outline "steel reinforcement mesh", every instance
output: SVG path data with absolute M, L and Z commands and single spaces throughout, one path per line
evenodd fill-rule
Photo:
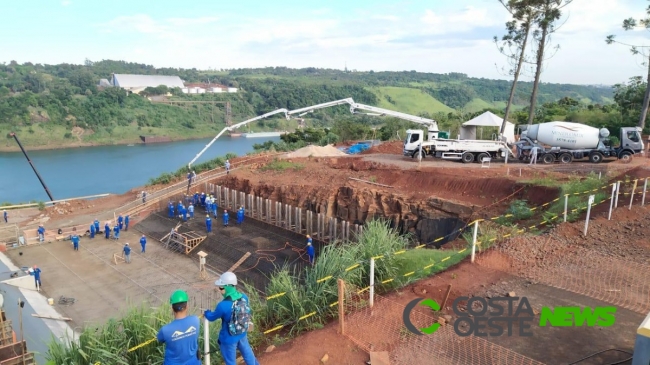
M 252 285 L 260 291 L 264 292 L 269 276 L 278 267 L 288 265 L 293 268 L 300 269 L 308 261 L 304 250 L 306 242 L 303 235 L 248 217 L 241 226 L 236 225 L 236 215 L 231 212 L 229 224 L 230 228 L 224 229 L 222 220 L 223 210 L 218 208 L 217 218 L 212 217 L 212 232 L 200 245 L 193 249 L 189 256 L 198 261 L 197 252 L 202 251 L 207 252 L 206 264 L 212 271 L 220 273 L 229 269 L 243 257 L 249 251 L 251 255 L 234 270 L 240 279 Z M 164 209 L 147 217 L 136 225 L 137 229 L 150 237 L 159 240 L 170 232 L 179 223 L 183 224 L 177 229 L 180 234 L 192 231 L 201 235 L 207 235 L 205 223 L 206 213 L 201 207 L 196 208 L 194 219 L 190 219 L 183 223 L 181 219 L 168 217 L 165 203 Z M 317 253 L 323 243 L 315 240 L 313 241 Z M 184 255 L 181 249 L 173 245 L 168 248 Z
M 390 299 L 376 295 L 372 309 L 366 305 L 366 300 L 356 302 L 363 305 L 347 304 L 346 309 L 351 312 L 345 316 L 345 335 L 363 349 L 367 351 L 388 352 L 390 357 L 391 365 L 433 364 L 440 365 L 544 365 L 539 362 L 518 353 L 475 336 L 461 337 L 457 335 L 450 324 L 443 325 L 434 333 L 430 335 L 416 335 L 407 330 L 402 320 L 402 316 L 405 306 Z M 413 310 L 410 316 L 411 322 L 418 328 L 428 327 L 435 322 L 434 318 L 417 310 Z
M 650 266 L 631 260 L 624 260 L 573 244 L 562 242 L 561 238 L 551 236 L 543 238 L 532 236 L 517 237 L 497 244 L 476 256 L 476 263 L 482 266 L 511 274 L 537 282 L 594 298 L 645 315 L 650 311 Z

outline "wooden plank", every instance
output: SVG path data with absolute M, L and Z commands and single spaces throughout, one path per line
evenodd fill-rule
M 250 252 L 246 252 L 229 270 L 226 271 L 230 272 L 234 272 L 234 270 L 238 268 L 251 254 Z
M 70 321 L 73 319 L 66 317 L 55 317 L 40 315 L 36 314 L 32 314 L 33 317 L 56 320 L 66 321 Z

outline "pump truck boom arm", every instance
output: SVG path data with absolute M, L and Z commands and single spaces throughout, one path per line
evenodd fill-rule
M 289 119 L 288 114 L 288 110 L 283 108 L 270 112 L 262 115 L 239 123 L 229 127 L 226 127 L 218 134 L 188 163 L 188 170 L 191 170 L 191 166 L 215 141 L 227 131 L 234 130 L 249 123 L 262 119 L 266 118 L 275 114 L 284 113 L 286 118 Z
M 364 114 L 356 112 L 357 109 L 373 112 L 373 114 L 369 113 L 365 114 L 377 116 L 390 116 L 420 124 L 426 125 L 430 133 L 432 133 L 437 137 L 438 127 L 437 122 L 434 120 L 385 109 L 356 103 L 352 98 L 347 98 L 334 101 L 289 111 L 283 108 L 265 114 L 239 123 L 229 127 L 224 128 L 221 132 L 200 151 L 188 165 L 188 169 L 191 170 L 191 166 L 225 131 L 233 130 L 252 122 L 280 113 L 284 113 L 287 120 L 293 115 L 301 116 L 319 109 L 342 105 L 346 104 L 350 105 L 350 112 L 353 114 Z
M 348 98 L 339 100 L 320 104 L 290 111 L 286 114 L 290 116 L 296 114 L 301 116 L 319 109 L 346 104 L 350 104 L 350 112 L 353 114 L 360 114 L 355 110 L 358 109 L 373 112 L 373 114 L 367 113 L 364 114 L 379 116 L 390 116 L 428 126 L 430 130 L 438 130 L 437 122 L 434 120 L 385 109 L 367 105 L 357 103 L 351 98 Z

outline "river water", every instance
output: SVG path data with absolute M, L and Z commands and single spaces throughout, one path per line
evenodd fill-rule
M 106 193 L 121 194 L 135 187 L 145 185 L 150 178 L 159 176 L 162 172 L 172 172 L 189 163 L 205 146 L 211 138 L 197 140 L 163 143 L 92 147 L 86 147 L 54 150 L 26 151 L 55 200 Z M 15 203 L 32 201 L 50 201 L 46 193 L 22 152 L 0 153 L 0 203 L 5 202 Z M 233 138 L 226 136 L 216 141 L 194 164 L 230 153 L 241 155 L 254 151 L 252 145 L 270 140 L 279 141 L 280 137 L 262 138 Z

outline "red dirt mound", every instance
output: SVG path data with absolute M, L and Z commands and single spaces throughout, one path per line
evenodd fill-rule
M 372 147 L 364 151 L 360 154 L 401 154 L 403 150 L 403 141 L 390 141 L 388 142 L 384 142 L 379 145 Z

